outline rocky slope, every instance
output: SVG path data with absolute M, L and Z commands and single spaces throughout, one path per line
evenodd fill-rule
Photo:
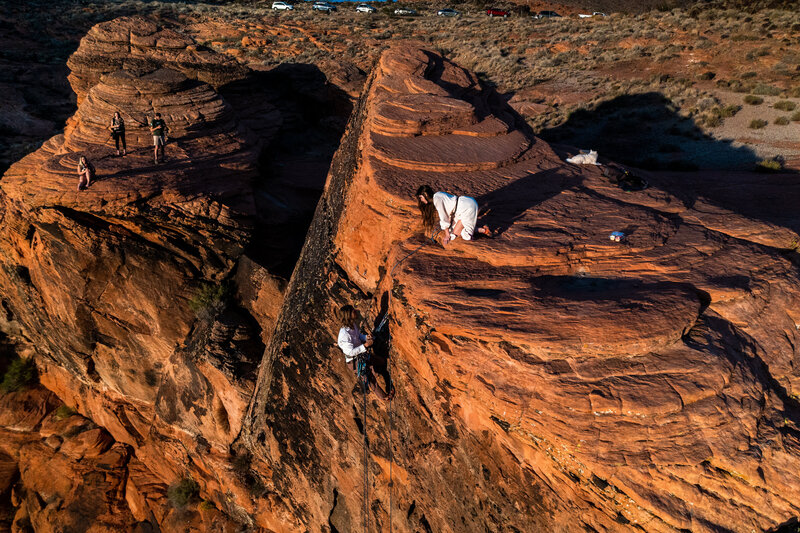
M 0 395 L 0 496 L 0 514 L 11 506 L 16 530 L 68 530 L 77 520 L 93 531 L 236 531 L 350 531 L 358 529 L 412 531 L 671 531 L 766 530 L 799 515 L 796 481 L 800 415 L 798 371 L 798 219 L 792 203 L 800 191 L 797 176 L 651 174 L 645 191 L 624 192 L 597 168 L 564 164 L 565 151 L 533 137 L 515 112 L 472 74 L 416 43 L 399 44 L 383 54 L 357 101 L 288 287 L 274 274 L 294 263 L 293 242 L 315 198 L 326 148 L 301 142 L 324 140 L 321 107 L 347 112 L 361 73 L 343 72 L 337 89 L 315 67 L 293 66 L 256 74 L 197 46 L 179 32 L 142 19 L 121 19 L 94 27 L 69 63 L 79 107 L 63 134 L 11 167 L 0 182 L 0 324 L 36 361 L 45 390 Z M 370 321 L 389 311 L 392 367 L 398 395 L 388 406 L 370 398 L 366 413 L 336 342 L 335 309 L 354 302 Z M 494 240 L 458 241 L 445 249 L 421 239 L 412 192 L 421 184 L 476 197 L 500 235 Z M 166 165 L 152 166 L 149 134 L 139 121 L 158 110 L 172 129 Z M 105 125 L 116 108 L 127 119 L 130 156 L 114 158 Z M 199 497 L 180 510 L 167 502 L 168 487 L 189 477 L 199 485 Z M 80 153 L 96 162 L 99 180 L 88 191 L 76 192 L 75 166 Z M 320 153 L 312 159 L 286 157 L 301 148 Z M 607 240 L 614 229 L 629 234 L 622 244 Z M 61 403 L 77 408 L 81 415 L 53 411 Z
M 257 391 L 239 443 L 265 463 L 265 483 L 274 496 L 273 511 L 291 514 L 298 528 L 345 531 L 362 527 L 365 516 L 375 530 L 405 530 L 452 531 L 628 530 L 669 531 L 766 530 L 798 515 L 795 475 L 798 467 L 798 302 L 797 218 L 793 211 L 774 210 L 775 201 L 786 207 L 800 186 L 793 175 L 770 180 L 738 175 L 679 177 L 651 174 L 651 188 L 625 193 L 595 168 L 564 164 L 563 155 L 522 130 L 510 109 L 481 89 L 473 75 L 419 46 L 405 45 L 387 51 L 373 72 L 337 155 L 261 369 Z M 392 411 L 372 400 L 364 421 L 359 397 L 349 394 L 355 382 L 335 345 L 335 308 L 354 300 L 371 320 L 388 294 L 391 320 L 393 372 L 399 390 Z M 497 239 L 421 247 L 412 192 L 421 184 L 475 197 L 490 210 L 485 219 L 503 231 Z M 366 504 L 362 432 L 365 428 L 369 441 Z M 607 235 L 617 229 L 629 234 L 625 243 L 610 242 Z M 736 188 L 754 193 L 746 203 L 733 197 Z
M 95 27 L 71 61 L 73 82 L 80 104 L 64 132 L 10 168 L 1 181 L 0 204 L 0 281 L 6 328 L 36 359 L 42 383 L 63 401 L 106 430 L 112 445 L 125 451 L 114 464 L 123 471 L 119 497 L 128 502 L 134 520 L 165 524 L 165 486 L 188 476 L 202 482 L 205 491 L 224 487 L 229 443 L 235 437 L 252 390 L 255 366 L 263 350 L 262 329 L 270 329 L 269 309 L 280 301 L 281 285 L 252 263 L 237 274 L 241 281 L 254 284 L 247 298 L 229 303 L 229 285 L 252 234 L 256 217 L 253 189 L 262 139 L 241 124 L 236 112 L 204 79 L 221 81 L 196 67 L 191 45 L 159 32 L 151 49 L 141 48 L 135 64 L 114 63 L 114 53 L 103 46 L 99 34 L 114 42 L 117 35 L 146 38 L 155 30 L 137 20 L 121 20 Z M 62 503 L 39 490 L 46 477 L 30 482 L 19 457 L 23 485 L 46 502 L 35 509 L 25 500 L 31 523 L 47 523 Z M 143 120 L 159 110 L 171 129 L 164 165 L 152 163 L 152 139 Z M 127 123 L 128 156 L 116 158 L 106 125 L 118 109 Z M 86 155 L 97 167 L 97 181 L 87 191 L 77 191 L 76 165 L 79 155 Z M 52 466 L 60 474 L 71 480 L 71 472 Z M 135 470 L 152 472 L 135 481 Z M 154 498 L 146 491 L 158 484 Z M 260 317 L 259 323 L 242 305 Z M 68 498 L 65 486 L 58 498 Z M 48 466 L 36 465 L 44 475 Z M 91 499 L 86 494 L 69 497 Z

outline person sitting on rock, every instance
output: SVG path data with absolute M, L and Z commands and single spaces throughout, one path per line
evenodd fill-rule
M 118 111 L 113 115 L 109 129 L 115 141 L 115 144 L 118 156 L 122 155 L 122 156 L 126 155 L 125 123 Z M 120 151 L 120 143 L 122 147 Z
M 84 156 L 80 156 L 78 164 L 78 169 L 79 180 L 78 189 L 79 191 L 87 189 L 90 186 L 94 179 L 95 173 L 95 169 L 91 162 Z
M 359 356 L 368 357 L 365 372 L 361 378 L 378 397 L 384 400 L 392 399 L 393 391 L 387 395 L 377 382 L 373 370 L 373 366 L 383 363 L 377 355 L 366 352 L 373 344 L 373 339 L 369 336 L 362 333 L 358 326 L 361 317 L 356 309 L 350 305 L 344 305 L 339 310 L 339 321 L 341 326 L 338 336 L 338 345 L 344 354 L 346 363 L 352 370 L 357 371 L 357 363 Z
M 436 230 L 437 222 L 443 233 L 441 241 L 445 246 L 460 236 L 465 240 L 472 240 L 477 222 L 478 208 L 477 202 L 473 198 L 466 196 L 457 196 L 444 192 L 438 192 L 434 193 L 432 188 L 428 185 L 423 185 L 418 188 L 416 195 L 419 209 L 422 217 L 423 227 L 426 233 L 432 233 Z M 492 231 L 484 225 L 476 231 L 488 237 L 492 237 Z
M 164 149 L 166 142 L 168 129 L 160 113 L 155 113 L 155 117 L 150 123 L 150 130 L 153 136 L 154 146 L 154 158 L 155 164 L 159 164 L 159 152 L 163 162 L 164 158 Z

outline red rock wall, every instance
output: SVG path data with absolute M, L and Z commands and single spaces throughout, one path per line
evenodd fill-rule
M 577 529 L 670 531 L 765 530 L 797 516 L 798 388 L 798 265 L 796 252 L 783 252 L 797 235 L 797 218 L 749 217 L 721 209 L 707 182 L 745 179 L 744 175 L 704 176 L 696 185 L 672 175 L 651 175 L 649 190 L 626 193 L 610 183 L 599 168 L 565 165 L 562 155 L 529 134 L 506 106 L 465 71 L 417 45 L 403 45 L 385 52 L 372 75 L 337 155 L 262 367 L 257 391 L 239 443 L 265 463 L 264 481 L 281 508 L 310 530 L 359 529 L 364 521 L 363 426 L 369 436 L 368 517 L 375 530 L 387 530 L 390 513 L 397 531 L 565 531 Z M 398 390 L 394 403 L 390 454 L 388 407 L 371 399 L 364 425 L 360 396 L 351 394 L 355 381 L 336 345 L 335 308 L 353 302 L 372 320 L 384 293 L 390 292 L 393 370 Z M 502 231 L 499 238 L 420 248 L 390 275 L 394 264 L 421 244 L 413 193 L 419 184 L 475 197 L 490 210 L 485 219 Z M 607 239 L 614 229 L 629 233 L 624 244 Z M 782 186 L 797 192 L 797 178 L 786 177 Z M 395 488 L 389 488 L 390 457 Z

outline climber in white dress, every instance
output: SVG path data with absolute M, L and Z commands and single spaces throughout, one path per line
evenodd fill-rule
M 422 185 L 417 191 L 416 195 L 419 209 L 422 217 L 423 227 L 426 233 L 432 233 L 437 227 L 442 230 L 441 242 L 445 246 L 460 236 L 464 240 L 472 240 L 476 231 L 478 213 L 478 204 L 473 198 L 466 196 L 457 196 L 444 192 L 438 192 L 434 193 L 432 188 L 428 185 Z M 491 238 L 494 233 L 484 224 L 477 232 Z

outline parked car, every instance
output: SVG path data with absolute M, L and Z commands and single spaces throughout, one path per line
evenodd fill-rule
M 538 19 L 553 18 L 561 18 L 561 15 L 554 11 L 539 11 L 536 16 L 534 17 Z
M 405 7 L 401 7 L 394 10 L 394 14 L 397 15 L 411 16 L 417 14 L 416 10 L 409 8 Z
M 438 10 L 437 13 L 438 16 L 453 17 L 458 16 L 460 13 L 456 10 L 449 8 L 443 8 L 445 9 Z
M 486 14 L 490 17 L 500 16 L 504 18 L 508 17 L 510 14 L 510 12 L 502 9 L 492 7 L 486 10 Z
M 367 4 L 359 4 L 356 8 L 357 13 L 358 12 L 365 13 L 372 13 L 376 12 L 376 8 Z
M 336 7 L 324 1 L 316 1 L 312 6 L 312 10 L 314 10 L 329 13 L 337 11 Z
M 275 10 L 292 10 L 294 9 L 293 5 L 287 2 L 281 1 L 276 1 L 272 3 L 272 9 Z

